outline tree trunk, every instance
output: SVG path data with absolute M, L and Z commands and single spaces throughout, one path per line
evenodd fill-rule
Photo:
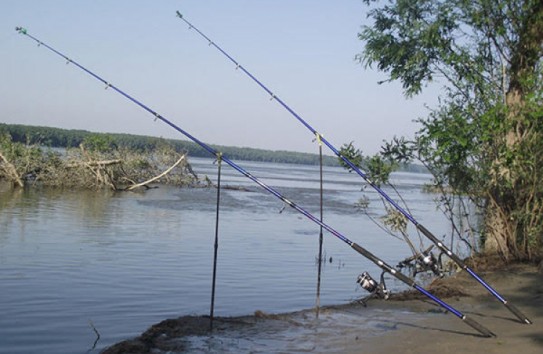
M 538 233 L 541 225 L 540 208 L 541 197 L 537 191 L 531 193 L 527 191 L 533 183 L 541 183 L 537 172 L 532 176 L 525 173 L 527 168 L 519 165 L 531 161 L 529 156 L 523 156 L 522 154 L 530 153 L 530 149 L 521 149 L 530 143 L 531 122 L 526 117 L 527 94 L 533 89 L 531 82 L 538 64 L 541 60 L 543 39 L 543 2 L 535 1 L 525 8 L 526 13 L 520 26 L 522 30 L 512 54 L 509 71 L 509 84 L 505 99 L 508 111 L 505 116 L 503 141 L 498 137 L 495 144 L 503 144 L 497 149 L 502 152 L 494 159 L 493 167 L 492 186 L 485 217 L 485 252 L 498 253 L 506 260 L 513 259 L 530 259 L 534 250 L 533 233 Z M 539 171 L 539 166 L 534 166 L 533 171 Z M 542 139 L 537 132 L 536 139 Z M 531 149 L 532 154 L 540 153 Z M 537 220 L 530 216 L 535 216 Z
M 510 247 L 511 243 L 515 244 L 513 228 L 509 212 L 503 209 L 501 205 L 492 197 L 491 197 L 487 206 L 485 218 L 485 230 L 484 253 L 489 254 L 497 254 L 505 260 L 508 261 L 513 257 L 513 253 Z

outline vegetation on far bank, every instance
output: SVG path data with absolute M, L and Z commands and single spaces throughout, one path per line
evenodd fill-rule
M 14 142 L 22 143 L 28 145 L 34 145 L 58 148 L 78 148 L 83 141 L 90 136 L 103 136 L 108 138 L 119 148 L 142 153 L 156 150 L 166 144 L 176 151 L 186 153 L 191 157 L 210 157 L 209 153 L 194 142 L 182 140 L 127 134 L 103 133 L 96 133 L 84 130 L 70 130 L 51 127 L 47 127 L 0 123 L 0 134 L 9 134 Z M 312 165 L 319 165 L 319 156 L 315 154 L 287 151 L 274 151 L 244 147 L 210 145 L 215 149 L 234 160 Z M 398 165 L 398 170 L 419 173 L 426 173 L 427 171 L 424 167 L 414 164 Z M 338 160 L 334 157 L 325 155 L 322 162 L 327 166 L 338 166 Z
M 199 157 L 210 157 L 209 152 L 192 142 L 154 137 L 125 134 L 93 133 L 85 130 L 70 130 L 55 128 L 0 123 L 0 178 L 21 187 L 27 184 L 35 184 L 62 187 L 98 188 L 105 187 L 116 190 L 133 187 L 150 179 L 154 182 L 179 185 L 185 185 L 197 182 L 197 176 L 193 175 L 187 160 L 181 161 L 174 165 L 182 156 Z M 232 159 L 265 162 L 308 164 L 313 165 L 319 163 L 319 156 L 315 154 L 233 147 L 214 146 L 215 150 L 220 151 Z M 334 166 L 339 164 L 334 157 L 324 156 L 324 164 Z M 403 171 L 424 172 L 417 165 L 406 166 Z M 170 166 L 176 170 L 164 172 Z
M 107 136 L 118 147 L 133 151 L 144 152 L 154 151 L 159 147 L 167 144 L 178 152 L 185 152 L 192 157 L 210 157 L 209 153 L 194 142 L 175 139 L 167 139 L 156 137 L 127 134 L 103 133 L 96 133 L 83 130 L 72 130 L 49 127 L 34 126 L 13 124 L 0 124 L 0 133 L 9 133 L 14 141 L 31 145 L 36 145 L 59 148 L 71 148 L 78 147 L 88 136 Z M 285 151 L 273 151 L 243 147 L 233 147 L 210 145 L 215 149 L 232 159 L 237 160 L 304 164 L 315 165 L 319 163 L 318 155 L 314 154 Z M 323 162 L 327 165 L 336 165 L 335 159 L 326 155 Z

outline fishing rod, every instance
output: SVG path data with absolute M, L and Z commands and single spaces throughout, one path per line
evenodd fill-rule
M 38 46 L 42 46 L 66 60 L 67 64 L 72 64 L 104 84 L 106 88 L 110 88 L 142 108 L 154 116 L 154 120 L 160 120 L 199 145 L 211 154 L 220 159 L 245 176 L 310 220 L 322 227 L 336 237 L 347 244 L 360 254 L 375 264 L 383 270 L 407 285 L 415 289 L 427 297 L 446 310 L 452 313 L 468 325 L 479 332 L 483 337 L 493 337 L 496 335 L 473 319 L 467 316 L 428 291 L 413 280 L 388 264 L 361 246 L 351 240 L 322 221 L 275 190 L 219 152 L 187 132 L 148 106 L 134 98 L 101 77 L 35 37 L 29 34 L 25 28 L 20 27 L 16 27 L 16 31 L 38 43 Z
M 193 29 L 202 37 L 208 41 L 209 45 L 214 47 L 233 63 L 236 65 L 236 69 L 239 69 L 249 77 L 265 91 L 270 95 L 271 99 L 276 101 L 313 134 L 319 138 L 331 151 L 361 177 L 376 191 L 398 211 L 405 217 L 424 235 L 431 241 L 445 254 L 457 264 L 462 269 L 468 273 L 520 320 L 527 324 L 532 324 L 532 321 L 525 316 L 521 311 L 508 301 L 487 283 L 458 256 L 445 246 L 436 236 L 420 223 L 408 212 L 397 203 L 383 190 L 375 183 L 351 161 L 340 153 L 336 148 L 306 121 L 251 73 L 246 69 L 224 50 L 191 23 L 185 19 L 179 11 L 176 11 L 177 17 L 189 25 L 189 29 Z

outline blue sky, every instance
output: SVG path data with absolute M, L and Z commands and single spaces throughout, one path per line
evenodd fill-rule
M 419 128 L 412 120 L 428 114 L 425 104 L 433 105 L 436 101 L 435 91 L 409 100 L 403 96 L 399 83 L 377 85 L 386 75 L 361 66 L 353 59 L 364 47 L 356 36 L 366 19 L 367 7 L 359 0 L 326 1 L 314 0 L 181 0 L 173 1 L 105 0 L 81 1 L 47 0 L 1 0 L 0 5 L 0 122 L 50 126 L 71 129 L 151 135 L 185 139 L 163 123 L 155 122 L 149 114 L 113 91 L 104 89 L 99 82 L 27 38 L 16 33 L 15 26 L 23 26 L 34 36 L 60 51 L 160 113 L 168 119 L 207 143 L 304 152 L 318 152 L 311 133 L 221 54 L 174 15 L 177 10 L 233 57 L 337 147 L 352 140 L 366 154 L 376 153 L 384 141 L 396 136 L 411 136 Z

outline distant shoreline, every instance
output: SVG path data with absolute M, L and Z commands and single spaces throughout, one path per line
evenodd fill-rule
M 106 135 L 110 137 L 120 146 L 138 150 L 151 150 L 164 143 L 171 144 L 179 152 L 188 152 L 189 157 L 210 157 L 209 153 L 194 142 L 176 139 L 167 139 L 149 136 L 114 133 L 97 133 L 84 130 L 66 129 L 51 127 L 0 123 L 0 134 L 7 133 L 11 134 L 13 141 L 17 142 L 35 144 L 55 148 L 62 148 L 77 147 L 88 135 Z M 307 165 L 319 165 L 320 158 L 318 154 L 279 150 L 269 150 L 246 147 L 225 146 L 210 144 L 214 148 L 232 159 L 248 161 L 298 164 Z M 400 166 L 399 171 L 419 173 L 429 173 L 426 169 L 420 165 L 411 164 Z M 328 166 L 340 166 L 336 157 L 323 153 L 323 165 Z

